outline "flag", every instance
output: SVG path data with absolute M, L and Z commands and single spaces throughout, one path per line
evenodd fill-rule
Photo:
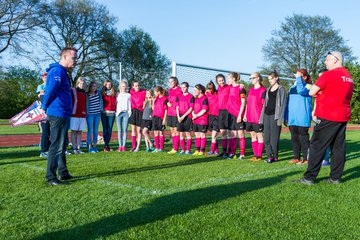
M 13 127 L 18 126 L 35 122 L 44 121 L 47 117 L 44 110 L 41 109 L 41 102 L 39 101 L 34 101 L 36 102 L 32 103 L 29 107 L 17 114 L 9 120 L 12 124 Z

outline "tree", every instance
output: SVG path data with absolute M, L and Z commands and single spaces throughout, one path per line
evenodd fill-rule
M 31 31 L 41 23 L 38 20 L 38 14 L 41 5 L 39 0 L 2 0 L 0 3 L 0 54 L 11 46 L 17 52 L 21 52 L 24 50 L 21 46 L 21 44 L 28 40 L 31 35 Z
M 0 118 L 3 119 L 11 118 L 13 116 L 26 108 L 38 98 L 36 91 L 36 87 L 43 82 L 42 81 L 39 76 L 41 75 L 37 72 L 28 68 L 11 66 L 5 71 L 0 73 L 0 101 L 1 105 L 0 112 Z
M 354 82 L 354 89 L 353 96 L 351 102 L 351 108 L 352 114 L 351 121 L 354 123 L 360 123 L 360 85 L 358 80 L 360 79 L 360 66 L 357 62 L 356 64 L 347 63 L 345 66 L 348 70 L 352 76 L 352 78 Z
M 290 76 L 295 72 L 297 68 L 306 68 L 312 76 L 317 76 L 318 69 L 323 66 L 324 58 L 327 52 L 336 50 L 342 52 L 346 59 L 351 62 L 356 59 L 352 55 L 351 47 L 346 46 L 344 39 L 339 34 L 339 30 L 334 29 L 333 24 L 329 17 L 323 16 L 308 16 L 295 14 L 291 17 L 287 17 L 281 25 L 280 30 L 274 30 L 271 37 L 262 48 L 262 51 L 266 60 L 275 67 L 278 71 Z
M 143 88 L 152 88 L 157 85 L 165 85 L 165 82 L 169 76 L 170 72 L 170 62 L 167 57 L 161 54 L 158 45 L 152 40 L 150 35 L 142 30 L 134 26 L 122 32 L 122 42 L 121 61 L 123 64 L 123 75 L 130 83 L 136 80 L 140 81 Z
M 108 62 L 109 57 L 118 52 L 111 46 L 119 46 L 114 42 L 117 36 L 114 27 L 116 19 L 110 15 L 107 9 L 104 5 L 99 4 L 92 0 L 79 0 L 75 1 L 69 0 L 56 0 L 48 5 L 42 16 L 43 23 L 42 27 L 49 37 L 44 40 L 46 54 L 56 62 L 58 59 L 58 54 L 63 47 L 68 46 L 72 46 L 78 49 L 78 65 L 70 73 L 73 84 L 77 78 L 81 76 L 98 78 L 102 76 L 106 78 L 111 77 L 108 73 L 108 68 L 112 64 Z

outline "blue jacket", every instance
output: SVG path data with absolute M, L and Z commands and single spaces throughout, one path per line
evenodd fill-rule
M 52 116 L 66 118 L 70 118 L 72 111 L 72 100 L 70 86 L 70 82 L 66 68 L 62 66 L 58 63 L 50 64 L 48 69 L 46 69 L 47 73 L 47 78 L 45 92 L 42 107 L 46 112 L 47 116 Z
M 312 98 L 309 94 L 309 91 L 312 85 L 302 81 L 301 77 L 296 78 L 296 85 L 294 85 L 289 89 L 287 105 L 285 112 L 285 120 L 289 126 L 310 127 L 312 118 L 311 114 L 312 110 Z

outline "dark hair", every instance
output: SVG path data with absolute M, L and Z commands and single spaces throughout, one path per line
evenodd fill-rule
M 172 76 L 168 79 L 173 79 L 176 86 L 178 86 L 179 82 L 177 77 L 173 76 Z
M 235 82 L 237 83 L 240 79 L 240 74 L 235 72 L 231 72 L 228 74 L 235 78 Z
M 132 80 L 131 86 L 133 87 L 135 83 L 139 83 L 139 81 L 135 80 L 133 82 Z
M 218 78 L 223 78 L 225 82 L 225 76 L 222 74 L 217 74 L 215 78 L 216 79 L 216 83 L 218 83 Z
M 78 50 L 76 48 L 72 47 L 66 47 L 62 49 L 60 53 L 60 57 L 64 55 L 64 54 L 70 52 L 68 51 L 73 51 L 77 52 Z
M 303 76 L 304 77 L 306 77 L 305 81 L 309 84 L 313 83 L 312 82 L 312 79 L 308 72 L 306 71 L 308 70 L 301 68 L 303 69 L 297 69 L 297 71 L 301 73 Z
M 86 92 L 90 93 L 91 89 L 91 88 L 94 84 L 98 85 L 97 84 L 95 81 L 91 81 L 88 86 L 88 91 Z M 95 92 L 96 92 L 96 91 L 95 90 Z
M 163 95 L 167 94 L 166 93 L 165 89 L 164 88 L 160 86 L 156 86 L 154 89 L 154 92 L 159 92 Z
M 279 82 L 279 76 L 276 70 L 271 71 L 268 75 L 269 76 L 271 76 L 273 78 L 278 78 L 277 81 L 278 84 Z
M 200 84 L 196 84 L 195 87 L 197 89 L 202 92 L 203 95 L 205 92 L 205 87 L 204 86 Z
M 217 92 L 215 84 L 211 81 L 206 85 L 206 89 L 208 90 L 213 94 Z
M 188 89 L 189 85 L 188 82 L 182 82 L 181 85 L 185 85 Z

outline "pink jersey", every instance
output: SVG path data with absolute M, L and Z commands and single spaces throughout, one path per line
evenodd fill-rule
M 133 109 L 137 109 L 141 111 L 143 111 L 143 102 L 145 101 L 146 95 L 146 90 L 140 89 L 137 93 L 133 88 L 130 90 L 131 98 L 131 108 Z
M 230 114 L 236 117 L 238 117 L 240 111 L 241 103 L 241 98 L 246 98 L 246 91 L 244 87 L 241 87 L 240 83 L 239 85 L 235 86 L 230 86 L 229 95 L 229 100 L 227 105 L 227 109 Z M 245 112 L 246 111 L 244 111 L 243 116 Z
M 193 124 L 204 125 L 208 125 L 208 100 L 206 96 L 204 95 L 200 96 L 202 97 L 196 98 L 195 98 L 193 114 L 198 114 L 200 111 L 204 109 L 207 110 L 205 114 L 193 120 Z
M 168 100 L 166 96 L 159 96 L 155 99 L 154 103 L 153 116 L 160 117 L 162 119 L 164 118 L 165 112 L 168 108 L 167 106 Z
M 228 85 L 226 85 L 222 87 L 220 86 L 218 86 L 218 94 L 217 92 L 218 98 L 218 106 L 219 110 L 227 110 L 227 105 L 229 96 L 230 86 Z
M 248 92 L 247 103 L 246 119 L 247 122 L 252 123 L 259 124 L 259 121 L 262 109 L 265 101 L 266 89 L 265 87 L 261 86 L 260 87 L 256 89 L 253 87 L 250 88 Z
M 176 111 L 176 99 L 180 96 L 182 95 L 181 87 L 177 86 L 174 88 L 170 88 L 168 91 L 168 100 L 172 105 L 172 106 L 168 108 L 168 116 L 177 116 Z
M 208 114 L 211 115 L 218 116 L 219 114 L 219 106 L 218 102 L 219 102 L 218 98 L 218 94 L 216 93 L 206 92 L 206 97 L 207 95 L 209 105 L 209 109 Z
M 192 94 L 189 93 L 186 95 L 183 94 L 177 98 L 177 104 L 176 104 L 179 109 L 179 111 L 180 115 L 181 115 L 185 114 L 188 110 L 189 108 L 193 108 L 194 106 L 194 98 Z M 191 117 L 191 114 L 187 115 L 190 117 Z

